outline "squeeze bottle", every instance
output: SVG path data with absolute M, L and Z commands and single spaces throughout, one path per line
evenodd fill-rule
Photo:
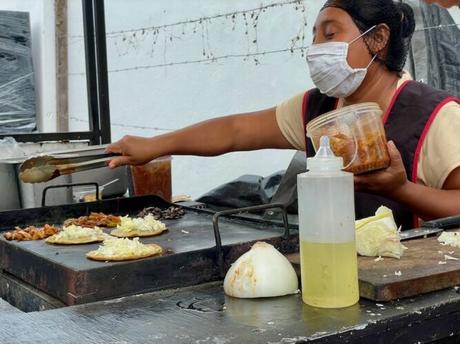
M 320 146 L 315 157 L 306 159 L 308 172 L 299 174 L 297 178 L 299 221 L 299 234 L 301 265 L 302 298 L 305 303 L 312 306 L 324 308 L 339 308 L 351 306 L 359 300 L 357 261 L 357 256 L 355 240 L 354 182 L 352 173 L 342 171 L 343 161 L 341 157 L 336 157 L 330 148 L 329 137 L 323 136 L 320 141 Z

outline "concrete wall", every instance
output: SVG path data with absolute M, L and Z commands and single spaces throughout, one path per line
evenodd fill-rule
M 110 89 L 113 140 L 117 140 L 125 134 L 152 136 L 221 115 L 255 110 L 273 106 L 285 99 L 312 86 L 305 61 L 300 52 L 275 53 L 257 57 L 258 64 L 251 58 L 232 58 L 198 64 L 187 64 L 134 70 L 129 68 L 202 59 L 212 52 L 216 56 L 245 54 L 289 48 L 292 39 L 305 32 L 304 44 L 310 43 L 312 25 L 323 1 L 304 1 L 307 26 L 304 28 L 304 14 L 293 5 L 269 8 L 260 13 L 256 31 L 248 14 L 248 36 L 243 16 L 215 19 L 194 25 L 185 24 L 161 30 L 157 36 L 149 29 L 117 35 L 110 32 L 136 28 L 157 26 L 274 4 L 275 0 L 252 1 L 242 0 L 172 0 L 168 1 L 132 0 L 106 0 L 106 20 L 108 36 L 108 57 Z M 220 184 L 247 173 L 265 175 L 286 168 L 293 151 L 264 151 L 260 152 L 236 153 L 214 158 L 175 157 L 173 164 L 173 176 L 174 194 L 187 193 L 195 197 Z M 37 99 L 40 128 L 44 131 L 53 131 L 56 127 L 54 20 L 54 0 L 1 0 L 0 9 L 30 11 L 31 15 L 34 63 L 37 76 Z M 88 124 L 81 0 L 69 0 L 69 109 L 71 130 L 88 130 Z M 460 23 L 460 10 L 453 9 L 456 21 Z
M 203 59 L 203 50 L 216 56 L 251 53 L 289 48 L 293 37 L 305 33 L 305 43 L 311 41 L 311 24 L 316 16 L 320 4 L 308 5 L 305 13 L 291 5 L 269 8 L 260 14 L 257 24 L 257 39 L 253 21 L 248 13 L 248 35 L 245 34 L 246 26 L 243 15 L 237 15 L 234 21 L 229 17 L 199 23 L 174 26 L 156 34 L 150 29 L 113 36 L 110 32 L 142 27 L 159 26 L 224 13 L 228 13 L 276 3 L 276 1 L 249 2 L 245 0 L 232 1 L 198 0 L 192 2 L 180 0 L 154 2 L 146 0 L 137 0 L 129 3 L 121 0 L 106 1 L 106 23 L 108 35 L 108 64 L 109 68 L 112 128 L 112 136 L 115 141 L 126 134 L 152 136 L 221 115 L 258 110 L 274 106 L 283 100 L 312 86 L 304 57 L 298 52 L 293 54 L 286 52 L 256 57 L 260 63 L 256 65 L 253 57 L 244 61 L 243 57 L 224 59 L 212 62 L 124 71 L 113 71 L 133 67 Z M 266 175 L 286 168 L 294 152 L 269 150 L 258 152 L 236 153 L 214 158 L 174 157 L 173 166 L 173 180 L 174 194 L 186 193 L 196 197 L 216 186 L 244 174 Z M 86 107 L 82 101 L 70 104 L 71 129 L 85 129 Z M 84 89 L 84 65 L 80 59 L 70 60 L 71 84 L 73 90 Z M 79 8 L 72 13 L 71 29 L 71 49 L 78 52 L 83 50 L 83 42 L 77 31 L 82 27 L 74 24 L 81 20 Z M 304 14 L 308 24 L 304 27 Z
M 214 0 L 199 0 L 191 1 L 177 0 L 153 2 L 146 0 L 138 0 L 128 3 L 122 0 L 112 0 L 106 3 L 106 23 L 108 35 L 108 63 L 109 67 L 112 127 L 112 136 L 115 141 L 125 134 L 152 136 L 221 115 L 257 110 L 274 106 L 283 100 L 312 86 L 305 60 L 300 53 L 276 53 L 266 56 L 257 56 L 258 64 L 251 58 L 222 59 L 215 62 L 121 71 L 120 69 L 202 59 L 204 54 L 212 53 L 216 56 L 270 51 L 289 47 L 292 39 L 299 35 L 305 34 L 304 42 L 298 42 L 298 46 L 311 43 L 312 26 L 323 1 L 304 1 L 306 12 L 302 12 L 296 4 L 270 8 L 260 14 L 256 31 L 248 13 L 248 36 L 244 17 L 215 19 L 192 25 L 186 24 L 162 30 L 156 35 L 150 30 L 130 32 L 112 36 L 110 32 L 128 30 L 134 28 L 158 26 L 257 7 L 276 4 L 277 0 L 267 0 L 259 2 Z M 186 193 L 196 197 L 214 187 L 246 173 L 265 175 L 287 167 L 293 151 L 269 151 L 234 153 L 215 158 L 175 157 L 173 164 L 173 194 Z M 80 107 L 85 102 L 78 102 L 71 112 L 75 115 L 71 123 L 71 129 L 85 129 L 85 110 Z M 76 59 L 70 86 L 81 90 L 84 67 L 80 59 Z M 78 51 L 82 51 L 82 41 L 77 37 L 72 41 Z M 453 9 L 452 12 L 460 23 L 459 9 Z M 73 15 L 71 24 L 77 21 L 79 10 Z M 257 38 L 257 45 L 251 42 Z
M 460 9 L 459 7 L 455 7 L 450 9 L 449 10 L 449 11 L 453 18 L 455 22 L 456 23 L 460 23 Z

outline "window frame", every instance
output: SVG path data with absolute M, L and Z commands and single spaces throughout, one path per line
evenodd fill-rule
M 7 137 L 12 137 L 19 142 L 67 141 L 83 140 L 87 140 L 93 145 L 111 143 L 110 111 L 107 60 L 105 17 L 104 0 L 82 0 L 85 51 L 86 69 L 87 89 L 88 99 L 89 131 L 67 132 L 24 133 L 0 134 L 0 139 Z

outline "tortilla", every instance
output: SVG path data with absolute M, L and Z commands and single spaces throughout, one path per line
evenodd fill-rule
M 69 245 L 86 244 L 90 243 L 101 242 L 105 239 L 105 235 L 100 235 L 89 237 L 74 238 L 72 239 L 65 238 L 61 238 L 57 235 L 54 235 L 49 237 L 45 240 L 47 243 L 54 244 Z
M 163 251 L 161 247 L 155 244 L 146 244 L 144 245 L 150 248 L 151 248 L 151 252 L 147 252 L 143 254 L 127 256 L 107 256 L 101 255 L 97 253 L 97 250 L 91 251 L 86 254 L 86 257 L 93 260 L 102 261 L 122 261 L 135 260 L 149 257 L 157 255 L 162 253 L 162 251 Z
M 167 230 L 167 228 L 165 228 L 154 230 L 153 230 L 145 231 L 147 230 L 139 231 L 140 230 L 126 231 L 118 228 L 113 230 L 110 233 L 110 235 L 121 238 L 140 237 L 145 237 L 154 236 L 158 235 Z

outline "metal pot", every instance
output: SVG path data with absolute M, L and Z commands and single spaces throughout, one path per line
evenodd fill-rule
M 0 199 L 0 210 L 5 210 L 20 209 L 21 207 L 20 195 L 17 181 L 16 170 L 16 165 L 8 163 L 0 163 L 0 193 L 2 196 Z
M 122 195 L 126 192 L 128 185 L 127 168 L 121 168 L 113 170 L 106 167 L 88 171 L 79 172 L 72 175 L 61 176 L 46 183 L 31 184 L 20 182 L 18 170 L 20 165 L 27 157 L 19 157 L 0 160 L 0 192 L 3 197 L 0 200 L 0 211 L 24 208 L 32 208 L 41 206 L 43 191 L 47 186 L 77 183 L 91 182 L 95 182 L 101 185 L 115 179 L 119 179 L 119 181 L 104 189 L 104 197 Z M 46 205 L 60 205 L 73 203 L 73 192 L 72 188 L 51 189 L 47 194 L 46 199 Z M 45 153 L 48 154 L 65 153 L 92 154 L 103 151 L 105 146 L 86 146 L 81 148 L 62 150 Z

